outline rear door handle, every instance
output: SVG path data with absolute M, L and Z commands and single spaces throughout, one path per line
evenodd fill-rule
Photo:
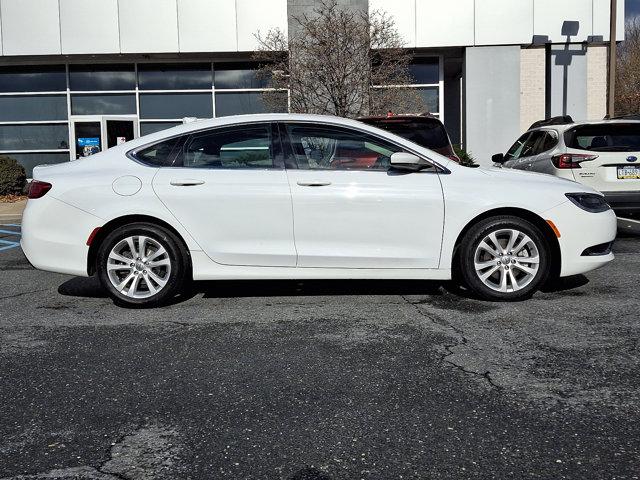
M 327 181 L 309 181 L 307 182 L 303 181 L 299 181 L 298 180 L 297 185 L 301 186 L 316 187 L 327 186 L 331 185 L 331 182 Z
M 201 185 L 205 183 L 203 180 L 189 179 L 181 179 L 179 180 L 171 180 L 170 183 L 173 186 L 192 186 Z

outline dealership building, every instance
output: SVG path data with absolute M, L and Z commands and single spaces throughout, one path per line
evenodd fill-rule
M 295 29 L 294 17 L 314 9 L 314 0 L 0 0 L 0 154 L 16 158 L 30 173 L 33 165 L 71 161 L 92 151 L 101 151 L 125 140 L 177 125 L 186 117 L 205 118 L 266 111 L 261 94 L 267 86 L 256 77 L 252 53 L 257 47 L 256 33 L 278 28 L 286 32 Z M 484 165 L 493 153 L 505 150 L 532 122 L 550 116 L 568 114 L 577 119 L 602 119 L 606 113 L 610 0 L 340 0 L 347 8 L 384 11 L 394 18 L 397 27 L 415 58 L 415 86 L 432 112 L 444 122 L 454 143 L 461 143 Z M 618 41 L 623 39 L 624 0 L 618 0 Z M 281 106 L 286 109 L 286 91 Z

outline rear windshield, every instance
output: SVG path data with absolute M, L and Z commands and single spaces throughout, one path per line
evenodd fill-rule
M 438 120 L 430 121 L 395 120 L 385 119 L 365 119 L 364 122 L 379 128 L 383 129 L 407 139 L 421 146 L 432 150 L 445 149 L 450 149 L 450 144 L 449 139 L 443 125 Z
M 565 134 L 565 142 L 568 148 L 592 151 L 637 152 L 640 151 L 640 123 L 611 124 L 582 125 L 569 130 Z

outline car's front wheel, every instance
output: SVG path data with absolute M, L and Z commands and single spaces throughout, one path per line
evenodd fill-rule
M 509 216 L 500 216 L 486 219 L 473 226 L 467 233 L 460 245 L 459 258 L 460 273 L 464 284 L 479 297 L 490 300 L 509 301 L 529 298 L 545 281 L 549 274 L 551 260 L 548 242 L 541 230 L 535 225 L 521 218 Z
M 177 295 L 182 289 L 188 270 L 188 252 L 179 239 L 170 231 L 159 226 L 143 223 L 136 223 L 120 227 L 108 234 L 101 244 L 97 256 L 97 272 L 103 286 L 118 304 L 130 306 L 156 306 L 165 303 Z

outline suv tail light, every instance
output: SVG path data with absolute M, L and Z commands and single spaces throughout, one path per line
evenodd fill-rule
M 581 168 L 581 163 L 585 161 L 590 161 L 594 160 L 599 157 L 597 155 L 579 154 L 560 154 L 552 157 L 552 162 L 556 168 L 561 169 L 574 169 Z
M 43 197 L 52 187 L 51 183 L 34 180 L 30 183 L 28 191 L 28 196 L 27 194 L 28 199 L 35 199 Z

